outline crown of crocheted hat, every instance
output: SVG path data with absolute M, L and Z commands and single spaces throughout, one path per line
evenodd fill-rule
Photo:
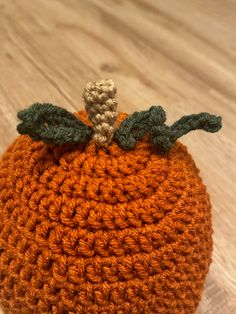
M 51 143 L 61 145 L 67 143 L 88 143 L 92 137 L 99 146 L 107 147 L 114 139 L 122 149 L 134 149 L 138 141 L 143 138 L 145 134 L 149 134 L 152 144 L 159 147 L 165 151 L 169 150 L 178 138 L 193 130 L 200 129 L 210 132 L 217 132 L 221 127 L 221 117 L 205 113 L 195 114 L 183 117 L 170 127 L 165 125 L 166 117 L 165 112 L 161 106 L 153 106 L 147 111 L 136 112 L 123 121 L 117 129 L 114 125 L 117 117 L 117 102 L 115 98 L 116 88 L 112 80 L 101 80 L 103 81 L 88 84 L 84 92 L 85 108 L 92 123 L 93 127 L 87 125 L 74 115 L 59 107 L 49 104 L 41 104 L 37 103 L 33 105 L 28 109 L 18 112 L 18 118 L 24 121 L 18 125 L 17 129 L 20 134 L 27 134 L 31 137 L 33 141 L 42 141 L 48 144 Z
M 199 302 L 205 279 L 211 261 L 212 243 L 211 207 L 209 198 L 194 161 L 184 145 L 176 140 L 192 130 L 200 129 L 210 132 L 217 132 L 221 127 L 221 118 L 207 113 L 195 114 L 183 117 L 170 126 L 166 125 L 166 114 L 161 106 L 153 106 L 147 111 L 136 112 L 130 115 L 117 112 L 116 89 L 111 79 L 87 84 L 84 93 L 85 109 L 73 114 L 62 108 L 49 104 L 35 104 L 17 114 L 21 122 L 16 128 L 21 135 L 14 141 L 1 158 L 0 167 L 0 304 L 6 313 L 110 313 L 164 313 L 181 314 L 194 312 Z

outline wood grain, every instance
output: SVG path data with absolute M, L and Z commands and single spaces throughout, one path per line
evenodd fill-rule
M 0 41 L 1 45 L 0 54 L 0 134 L 1 138 L 0 147 L 1 154 L 17 134 L 15 130 L 17 111 L 35 102 L 52 102 L 73 111 L 82 108 L 81 93 L 87 81 L 104 78 L 111 78 L 117 83 L 119 109 L 130 112 L 149 108 L 151 104 L 162 104 L 168 113 L 168 121 L 172 122 L 182 115 L 207 111 L 223 116 L 224 127 L 219 134 L 215 135 L 197 132 L 182 139 L 194 157 L 211 196 L 214 228 L 214 249 L 213 260 L 198 313 L 217 314 L 227 314 L 236 313 L 236 218 L 235 195 L 236 169 L 235 165 L 236 141 L 235 123 L 236 115 L 236 2 L 232 0 L 180 0 L 138 0 L 132 1 L 116 0 L 78 0 L 36 0 L 6 1 L 0 0 Z

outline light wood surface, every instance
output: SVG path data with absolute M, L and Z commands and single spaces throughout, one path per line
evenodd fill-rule
M 162 104 L 168 114 L 168 122 L 172 122 L 183 115 L 205 111 L 222 115 L 224 126 L 221 132 L 213 135 L 198 131 L 185 136 L 182 141 L 187 144 L 194 157 L 211 197 L 214 229 L 214 249 L 213 260 L 198 313 L 217 314 L 236 314 L 236 214 L 235 197 L 236 169 L 235 165 L 236 139 L 235 127 L 236 111 L 236 0 L 138 0 L 132 1 L 112 0 L 60 0 L 34 0 L 8 1 L 0 0 L 0 148 L 1 154 L 17 134 L 15 128 L 17 121 L 15 112 L 35 102 L 52 102 L 73 111 L 83 108 L 81 93 L 87 81 L 111 77 L 117 84 L 120 110 L 130 112 L 147 109 L 153 104 Z

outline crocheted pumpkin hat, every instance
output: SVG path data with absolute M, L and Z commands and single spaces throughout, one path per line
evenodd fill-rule
M 207 113 L 185 116 L 170 126 L 165 125 L 166 115 L 161 106 L 153 106 L 148 110 L 129 115 L 116 112 L 117 103 L 115 99 L 116 88 L 110 79 L 88 84 L 84 92 L 85 110 L 74 114 L 50 104 L 34 104 L 28 109 L 19 112 L 18 116 L 21 121 L 16 130 L 21 134 L 7 150 L 0 160 L 0 304 L 5 313 L 101 313 L 105 314 L 140 313 L 194 313 L 201 296 L 205 278 L 211 261 L 212 245 L 212 229 L 209 197 L 192 158 L 183 144 L 176 142 L 178 138 L 192 130 L 199 129 L 216 133 L 221 127 L 221 118 Z

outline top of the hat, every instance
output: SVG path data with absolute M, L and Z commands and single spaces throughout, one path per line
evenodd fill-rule
M 122 121 L 119 127 L 114 126 L 117 116 L 116 86 L 112 80 L 108 79 L 95 82 L 88 83 L 84 91 L 83 96 L 87 113 L 92 125 L 88 125 L 83 122 L 75 115 L 64 109 L 48 103 L 41 104 L 37 102 L 27 109 L 18 112 L 18 118 L 23 121 L 17 127 L 18 133 L 29 135 L 33 141 L 42 141 L 48 144 L 53 144 L 62 145 L 66 143 L 87 143 L 93 140 L 100 148 L 105 148 L 109 146 L 112 141 L 116 141 L 121 148 L 125 150 L 135 149 L 138 141 L 148 134 L 151 143 L 156 147 L 164 151 L 169 151 L 177 139 L 193 130 L 200 129 L 211 133 L 219 131 L 222 125 L 220 116 L 216 116 L 205 112 L 184 116 L 170 126 L 166 125 L 166 114 L 161 106 L 151 106 L 149 110 L 137 112 L 135 112 Z

